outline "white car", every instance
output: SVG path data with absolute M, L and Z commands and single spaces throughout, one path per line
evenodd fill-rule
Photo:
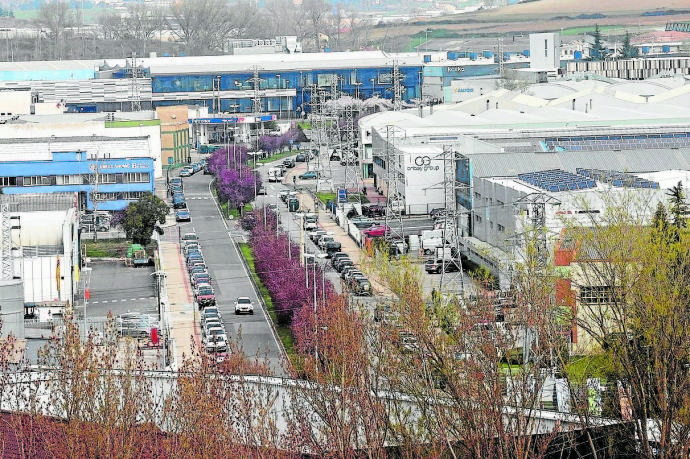
M 245 313 L 254 314 L 254 307 L 253 303 L 250 298 L 246 297 L 238 297 L 235 301 L 235 314 Z

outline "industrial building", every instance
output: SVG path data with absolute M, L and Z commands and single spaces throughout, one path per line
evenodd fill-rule
M 40 322 L 60 316 L 74 303 L 78 285 L 80 264 L 78 211 L 76 205 L 76 193 L 54 193 L 50 194 L 15 195 L 0 195 L 0 237 L 2 241 L 0 257 L 2 264 L 0 274 L 0 297 L 2 301 L 2 337 L 12 332 L 17 339 L 31 338 L 33 328 L 40 334 Z M 25 316 L 33 319 L 25 323 Z
M 0 125 L 0 189 L 4 195 L 14 195 L 56 193 L 77 193 L 79 210 L 121 210 L 144 192 L 153 192 L 156 177 L 162 177 L 160 120 L 155 119 L 152 112 L 128 113 L 126 118 L 108 114 L 74 114 L 13 116 Z
M 438 205 L 449 185 L 435 167 L 452 168 L 454 194 L 461 216 L 458 220 L 461 249 L 468 258 L 491 269 L 506 286 L 509 281 L 509 261 L 515 254 L 515 238 L 535 224 L 543 225 L 548 234 L 558 234 L 567 219 L 585 223 L 619 197 L 633 193 L 647 206 L 644 210 L 651 217 L 658 202 L 666 200 L 665 191 L 679 182 L 690 186 L 690 111 L 688 107 L 690 86 L 684 78 L 671 78 L 645 82 L 561 80 L 513 91 L 501 89 L 452 105 L 443 105 L 420 116 L 417 110 L 375 114 L 360 120 L 361 142 L 372 155 L 377 188 L 396 201 L 402 200 L 408 214 L 421 214 Z M 534 220 L 536 209 L 540 220 Z

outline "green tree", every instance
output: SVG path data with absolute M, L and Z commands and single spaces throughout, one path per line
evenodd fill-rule
M 626 31 L 623 41 L 621 51 L 621 58 L 628 59 L 638 57 L 638 51 L 637 47 L 633 46 L 630 41 L 630 34 Z
M 680 180 L 678 184 L 670 188 L 667 194 L 669 197 L 670 209 L 670 213 L 672 217 L 672 224 L 678 229 L 687 227 L 687 222 L 688 206 L 685 200 L 686 197 L 682 182 Z
M 147 192 L 136 202 L 130 204 L 125 210 L 125 214 L 120 225 L 126 233 L 126 237 L 134 243 L 145 245 L 150 243 L 152 234 L 154 230 L 161 231 L 156 223 L 164 223 L 169 210 L 168 205 L 162 200 L 151 193 Z
M 602 41 L 601 34 L 598 24 L 596 24 L 595 29 L 593 33 L 594 42 L 592 46 L 590 56 L 592 60 L 602 60 L 606 58 L 608 54 L 608 51 L 604 45 Z

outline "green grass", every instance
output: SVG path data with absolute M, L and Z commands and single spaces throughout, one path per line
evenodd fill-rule
M 563 29 L 560 33 L 565 36 L 569 36 L 585 34 L 594 32 L 596 26 L 592 25 L 592 26 L 575 27 L 567 29 Z M 622 31 L 621 26 L 600 26 L 599 29 L 601 33 L 615 31 Z
M 297 355 L 293 345 L 293 341 L 291 331 L 288 326 L 282 326 L 278 324 L 276 313 L 270 295 L 268 291 L 259 278 L 255 270 L 253 252 L 251 246 L 246 243 L 240 243 L 239 245 L 242 255 L 247 263 L 253 279 L 258 288 L 267 310 L 276 329 L 277 334 L 283 345 L 290 360 L 294 367 L 298 361 Z
M 84 240 L 82 245 L 86 257 L 93 258 L 120 258 L 125 257 L 130 244 L 130 242 L 124 239 L 108 239 L 98 240 L 87 239 L 89 240 Z M 155 241 L 146 246 L 147 253 L 151 254 L 155 252 L 157 248 Z
M 136 120 L 114 121 L 110 121 L 105 123 L 105 128 L 120 128 L 127 127 L 150 126 L 155 126 L 160 125 L 160 120 L 157 119 L 153 120 Z
M 267 158 L 262 159 L 257 161 L 257 163 L 262 164 L 270 163 L 271 162 L 289 157 L 297 154 L 303 151 L 304 150 L 293 149 L 293 150 L 275 154 Z
M 320 193 L 316 193 L 317 198 L 323 203 L 325 204 L 329 201 L 335 202 L 336 198 L 336 193 L 332 192 L 318 192 Z

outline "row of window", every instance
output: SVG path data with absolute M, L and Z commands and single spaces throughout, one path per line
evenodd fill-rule
M 476 214 L 474 215 L 475 219 L 475 222 L 478 224 L 482 223 L 483 219 L 481 215 Z M 502 233 L 505 232 L 505 228 L 502 224 L 497 224 L 497 231 Z M 495 229 L 494 228 L 494 223 L 493 221 L 489 221 L 490 226 L 489 224 L 491 230 Z
M 98 183 L 102 184 L 131 183 L 150 183 L 150 173 L 144 172 L 130 172 L 128 173 L 106 174 L 98 174 L 97 178 L 94 174 L 61 175 L 39 176 L 0 177 L 0 187 L 7 186 L 39 186 L 62 185 L 82 185 Z
M 101 192 L 92 194 L 92 201 L 101 201 L 128 200 L 137 200 L 146 192 L 138 191 L 132 191 L 128 192 L 119 192 L 105 193 Z

